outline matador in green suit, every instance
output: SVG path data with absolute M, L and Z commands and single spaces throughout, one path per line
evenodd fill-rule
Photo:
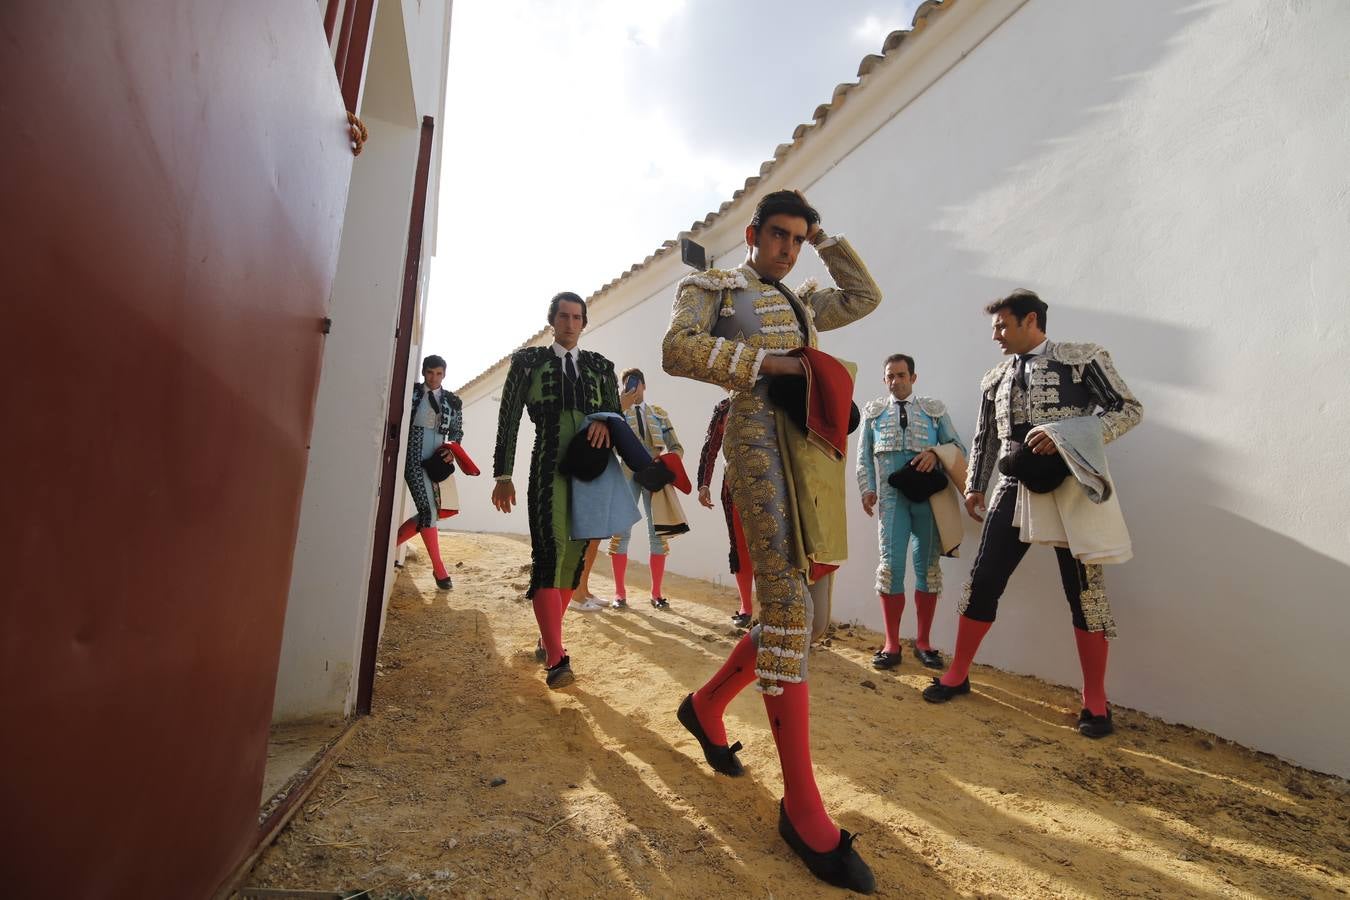
M 573 437 L 583 428 L 587 415 L 598 412 L 621 412 L 614 364 L 603 356 L 576 346 L 587 321 L 585 302 L 575 293 L 563 292 L 551 299 L 548 319 L 556 340 L 550 347 L 525 347 L 514 352 L 502 392 L 495 451 L 493 505 L 505 513 L 517 502 L 512 477 L 522 408 L 536 427 L 527 492 L 527 510 L 532 550 L 532 573 L 527 595 L 532 601 L 541 636 L 541 645 L 548 668 L 547 684 L 554 689 L 574 682 L 569 657 L 563 652 L 562 615 L 579 581 L 586 541 L 571 539 L 569 524 L 570 481 L 557 467 Z M 593 422 L 587 429 L 589 442 L 595 447 L 610 446 L 609 431 L 603 423 Z

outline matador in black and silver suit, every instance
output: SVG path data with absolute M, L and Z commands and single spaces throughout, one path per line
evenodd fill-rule
M 1110 443 L 1140 422 L 1143 408 L 1116 370 L 1107 351 L 1097 344 L 1049 342 L 1043 329 L 1049 306 L 1031 291 L 1019 290 L 985 308 L 993 317 L 994 340 L 1011 356 L 989 371 L 981 380 L 981 404 L 968 467 L 966 510 L 976 519 L 999 460 L 1015 452 L 1025 442 L 1034 454 L 1049 455 L 1057 451 L 1044 433 L 1032 433 L 1036 426 L 1096 415 L 1100 422 L 1103 443 Z M 1014 516 L 1018 491 L 1018 478 L 1000 474 L 987 505 L 980 545 L 960 602 L 957 642 L 950 669 L 923 692 L 926 700 L 939 703 L 969 692 L 968 671 L 978 646 L 995 619 L 998 603 L 1012 574 L 1031 545 L 1022 540 Z M 1089 737 L 1100 737 L 1113 731 L 1104 688 L 1108 640 L 1116 635 L 1100 564 L 1083 564 L 1067 547 L 1055 547 L 1062 583 L 1071 614 L 1084 678 L 1083 705 L 1078 731 Z

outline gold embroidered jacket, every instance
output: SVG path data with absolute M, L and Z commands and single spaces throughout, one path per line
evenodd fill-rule
M 816 347 L 818 331 L 840 328 L 874 311 L 882 294 L 859 257 L 843 237 L 825 241 L 817 251 L 838 288 L 821 289 L 809 280 L 795 292 L 764 282 L 748 264 L 733 270 L 712 270 L 687 276 L 678 285 L 671 323 L 663 341 L 663 368 L 667 373 L 715 384 L 730 390 L 748 390 L 754 387 L 763 358 L 770 353 L 782 353 L 803 346 L 801 322 L 805 324 L 807 346 Z M 720 319 L 757 323 L 758 331 L 730 328 Z

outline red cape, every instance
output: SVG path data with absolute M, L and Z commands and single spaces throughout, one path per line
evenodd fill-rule
M 810 347 L 792 351 L 801 358 L 806 370 L 807 389 L 806 410 L 808 436 L 831 450 L 841 459 L 846 455 L 846 449 L 854 384 L 852 375 L 844 365 L 827 353 Z

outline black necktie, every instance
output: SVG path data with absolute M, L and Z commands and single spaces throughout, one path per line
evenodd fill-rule
M 565 380 L 563 393 L 564 397 L 564 409 L 579 409 L 580 405 L 578 401 L 579 388 L 577 372 L 570 353 L 564 354 L 564 362 Z
M 641 405 L 638 405 L 635 410 L 637 415 L 638 432 L 640 437 L 645 445 L 647 441 L 647 437 L 644 423 L 645 413 Z
M 899 424 L 900 429 L 907 429 L 908 425 L 908 419 L 906 407 L 908 401 L 904 400 L 897 401 L 899 412 L 898 416 Z
M 1029 353 L 1018 355 L 1015 364 L 1014 378 L 1016 382 L 1023 390 L 1027 390 L 1027 376 L 1026 371 L 1028 362 L 1035 354 Z

